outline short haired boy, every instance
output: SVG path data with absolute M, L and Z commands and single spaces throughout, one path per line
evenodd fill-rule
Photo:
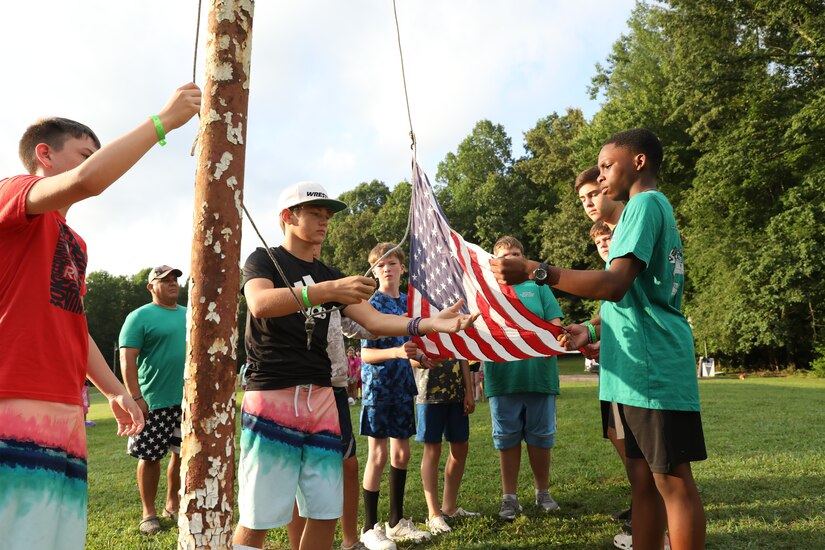
M 499 514 L 502 519 L 513 520 L 522 509 L 517 497 L 517 485 L 521 459 L 521 442 L 525 441 L 534 480 L 536 504 L 544 511 L 558 510 L 559 506 L 549 493 L 551 454 L 555 442 L 556 422 L 556 397 L 559 393 L 559 377 L 556 357 L 547 357 L 505 362 L 484 362 L 485 393 L 489 401 L 492 420 L 494 445 L 499 452 L 502 486 L 502 497 Z M 526 281 L 513 288 L 526 308 L 539 317 L 556 325 L 561 325 L 562 311 L 551 290 L 532 281 Z M 524 247 L 518 240 L 510 236 L 503 236 L 495 243 L 493 252 L 495 256 L 506 258 L 513 257 L 524 258 Z
M 327 353 L 330 307 L 342 307 L 343 314 L 373 333 L 397 334 L 443 332 L 455 332 L 471 325 L 475 317 L 457 313 L 460 302 L 432 319 L 410 320 L 378 313 L 367 301 L 375 287 L 371 279 L 357 276 L 349 277 L 313 258 L 313 247 L 324 241 L 332 214 L 347 207 L 342 202 L 329 198 L 324 187 L 312 182 L 301 182 L 282 191 L 279 202 L 279 222 L 285 233 L 283 245 L 270 250 L 287 278 L 283 280 L 266 250 L 259 248 L 250 255 L 245 264 L 243 289 L 248 305 L 246 343 L 248 360 L 247 387 L 242 406 L 241 456 L 239 466 L 239 524 L 234 537 L 235 548 L 262 548 L 268 530 L 288 524 L 292 518 L 293 505 L 297 496 L 300 515 L 308 519 L 299 546 L 303 549 L 330 548 L 337 520 L 342 514 L 342 461 L 339 419 L 331 383 L 330 359 Z M 303 312 L 313 314 L 316 323 L 308 338 Z
M 4 256 L 0 266 L 0 425 L 0 493 L 3 499 L 0 528 L 4 548 L 81 549 L 85 544 L 88 498 L 85 430 L 81 394 L 86 377 L 94 383 L 107 398 L 118 424 L 118 435 L 133 435 L 142 431 L 144 421 L 140 409 L 114 375 L 89 334 L 83 303 L 87 258 L 85 241 L 68 226 L 65 215 L 73 204 L 103 192 L 140 159 L 158 140 L 155 125 L 148 118 L 131 132 L 101 148 L 99 140 L 89 127 L 67 119 L 53 118 L 40 120 L 27 129 L 20 141 L 19 154 L 28 174 L 0 180 L 0 248 Z M 191 83 L 178 89 L 157 117 L 168 132 L 182 125 L 198 111 L 201 91 Z
M 430 533 L 419 529 L 403 515 L 403 503 L 408 462 L 410 457 L 409 438 L 416 433 L 413 403 L 417 390 L 405 344 L 410 338 L 403 336 L 362 340 L 362 403 L 360 434 L 368 437 L 368 455 L 363 478 L 363 490 L 365 522 L 360 541 L 371 550 L 395 549 L 395 542 L 409 540 L 420 542 L 430 538 Z M 368 259 L 380 287 L 369 300 L 376 310 L 389 315 L 402 317 L 407 315 L 407 295 L 400 292 L 400 280 L 404 270 L 404 252 L 391 243 L 379 243 L 369 253 Z M 389 489 L 390 502 L 389 517 L 384 528 L 378 521 L 379 489 L 388 454 L 388 439 L 390 460 Z M 379 335 L 385 331 L 373 331 Z
M 684 282 L 683 248 L 670 203 L 656 188 L 656 176 L 663 157 L 662 145 L 654 133 L 642 128 L 619 133 L 607 140 L 599 153 L 600 183 L 605 186 L 609 199 L 628 201 L 613 236 L 607 271 L 567 270 L 519 258 L 492 260 L 492 269 L 500 283 L 511 284 L 531 278 L 579 296 L 602 300 L 601 352 L 611 359 L 601 370 L 600 399 L 620 402 L 620 418 L 625 429 L 627 469 L 631 484 L 634 510 L 632 546 L 636 550 L 662 549 L 666 524 L 669 530 L 671 547 L 676 550 L 704 548 L 706 524 L 703 508 L 689 463 L 707 458 L 702 428 L 692 331 L 680 309 Z M 592 332 L 583 325 L 570 325 L 568 348 L 578 348 L 586 344 Z
M 464 472 L 469 446 L 469 416 L 475 409 L 472 378 L 467 360 L 447 359 L 440 363 L 436 360 L 430 362 L 419 356 L 422 368 L 414 369 L 418 393 L 415 404 L 417 421 L 416 441 L 425 443 L 421 464 L 421 478 L 428 509 L 427 526 L 432 534 L 448 533 L 452 530 L 445 518 L 473 517 L 479 514 L 467 511 L 457 505 L 458 494 Z M 439 466 L 443 439 L 449 441 L 449 456 L 445 465 L 443 495 L 439 506 L 438 491 Z

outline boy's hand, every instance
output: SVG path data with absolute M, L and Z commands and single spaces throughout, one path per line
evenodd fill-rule
M 464 414 L 468 415 L 473 413 L 475 409 L 475 402 L 472 391 L 465 391 L 465 395 L 463 404 L 464 408 Z
M 564 332 L 561 332 L 557 338 L 560 344 L 564 346 L 566 350 L 570 351 L 577 350 L 587 345 L 589 341 L 589 331 L 584 325 L 578 324 L 572 324 L 564 327 Z
M 123 394 L 117 394 L 109 400 L 110 407 L 118 424 L 117 436 L 130 436 L 140 434 L 144 427 L 144 416 L 139 406 L 129 395 Z
M 193 116 L 199 112 L 201 104 L 201 91 L 199 87 L 193 83 L 189 83 L 178 88 L 168 102 L 158 114 L 161 121 L 166 132 L 176 129 L 188 122 Z
M 375 283 L 373 279 L 361 276 L 352 276 L 328 282 L 331 287 L 330 294 L 322 303 L 329 301 L 333 301 L 348 305 L 357 304 L 371 297 L 375 289 Z M 327 282 L 317 285 L 320 287 L 327 284 Z
M 599 360 L 600 351 L 600 347 L 601 341 L 592 344 L 588 344 L 584 346 L 584 354 L 586 358 L 597 361 Z
M 522 257 L 509 257 L 505 258 L 493 258 L 490 262 L 491 269 L 496 278 L 497 282 L 504 285 L 514 285 L 528 280 L 533 271 L 538 267 L 538 262 L 526 259 Z
M 469 328 L 478 317 L 478 313 L 470 315 L 459 313 L 460 308 L 463 304 L 463 298 L 459 301 L 443 310 L 435 317 L 424 320 L 428 322 L 427 327 L 423 327 L 423 332 L 428 333 L 434 332 L 445 333 L 454 333 Z

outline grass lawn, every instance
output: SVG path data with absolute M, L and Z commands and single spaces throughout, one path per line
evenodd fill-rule
M 709 460 L 694 465 L 694 473 L 708 514 L 708 549 L 802 549 L 825 548 L 825 451 L 822 416 L 825 409 L 825 380 L 791 377 L 702 380 L 700 387 Z M 627 506 L 629 490 L 619 461 L 609 443 L 601 438 L 596 383 L 563 383 L 558 405 L 557 443 L 553 453 L 551 492 L 562 508 L 558 514 L 540 514 L 533 505 L 531 475 L 524 455 L 518 493 L 525 513 L 509 524 L 497 520 L 500 485 L 497 455 L 491 444 L 489 407 L 481 402 L 471 420 L 471 448 L 459 503 L 467 509 L 483 513 L 483 517 L 462 521 L 452 534 L 423 545 L 403 545 L 399 548 L 446 549 L 525 549 L 532 548 L 609 549 L 619 526 L 608 515 Z M 175 548 L 177 531 L 170 520 L 163 521 L 166 531 L 150 540 L 137 532 L 141 509 L 135 480 L 135 460 L 125 454 L 125 441 L 115 437 L 115 427 L 104 401 L 95 393 L 89 416 L 99 424 L 88 430 L 90 506 L 87 548 Z M 426 510 L 418 472 L 422 446 L 413 442 L 404 513 L 419 523 L 426 518 Z M 276 530 L 269 535 L 268 548 L 289 548 L 284 530 Z M 386 480 L 382 490 L 380 517 L 387 519 Z M 359 437 L 359 460 L 365 461 L 366 441 Z M 581 367 L 570 364 L 570 374 L 581 374 Z M 355 419 L 359 408 L 351 408 Z M 166 489 L 162 480 L 160 494 Z

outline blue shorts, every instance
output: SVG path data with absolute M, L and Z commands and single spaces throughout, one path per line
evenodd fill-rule
M 353 433 L 351 415 L 348 400 L 347 388 L 339 387 L 333 387 L 338 414 L 340 427 L 343 459 L 347 459 L 356 455 L 356 439 Z
M 383 403 L 376 405 L 363 405 L 361 413 L 360 435 L 380 439 L 392 438 L 397 439 L 408 439 L 416 434 L 414 409 L 412 400 L 404 403 Z
M 494 396 L 489 398 L 490 408 L 492 419 L 494 447 L 499 450 L 508 449 L 520 444 L 523 439 L 529 445 L 541 448 L 548 449 L 554 447 L 556 427 L 556 395 L 533 393 L 517 393 L 508 395 Z
M 469 416 L 464 413 L 464 403 L 453 403 L 416 404 L 417 431 L 415 441 L 429 443 L 442 443 L 442 437 L 449 442 L 466 442 L 469 438 Z

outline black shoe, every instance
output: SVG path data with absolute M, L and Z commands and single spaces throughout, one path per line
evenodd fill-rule
M 612 514 L 612 518 L 617 521 L 624 521 L 628 522 L 631 520 L 632 512 L 632 508 L 628 508 L 628 509 Z
M 628 522 L 622 524 L 622 531 L 628 535 L 632 535 L 632 531 L 631 524 Z

